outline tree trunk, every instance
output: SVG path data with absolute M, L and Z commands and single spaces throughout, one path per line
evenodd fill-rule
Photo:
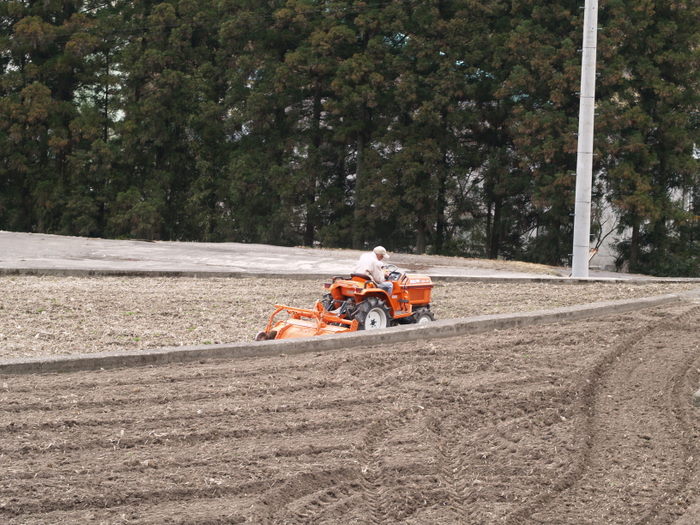
M 639 218 L 635 217 L 633 221 L 632 229 L 632 233 L 630 242 L 629 263 L 629 267 L 630 271 L 634 271 L 636 269 L 639 262 L 639 255 L 640 229 Z
M 305 205 L 306 209 L 306 220 L 304 234 L 304 246 L 313 246 L 315 238 L 315 232 L 318 225 L 318 213 L 316 207 L 317 189 L 316 189 L 319 172 L 322 168 L 321 163 L 320 147 L 322 142 L 321 138 L 320 125 L 322 106 L 321 87 L 318 79 L 315 83 L 313 103 L 312 128 L 312 153 L 310 157 L 310 172 L 307 174 L 308 182 Z
M 427 229 L 425 221 L 420 221 L 417 226 L 416 239 L 416 254 L 423 254 L 426 252 L 427 240 Z
M 364 187 L 365 167 L 364 162 L 366 142 L 365 134 L 361 132 L 358 138 L 357 149 L 355 188 L 355 200 L 354 207 L 352 237 L 352 245 L 353 249 L 362 249 L 366 236 L 366 229 L 365 204 Z
M 501 199 L 495 199 L 493 203 L 494 204 L 491 230 L 491 234 L 488 240 L 489 249 L 488 250 L 488 258 L 492 259 L 496 259 L 499 253 L 501 237 L 501 214 L 502 206 Z
M 103 125 L 103 140 L 106 145 L 108 143 L 109 135 L 109 111 L 110 67 L 110 52 L 108 49 L 105 53 L 105 80 L 103 105 L 103 116 L 104 120 Z
M 445 239 L 446 223 L 445 213 L 447 204 L 446 205 L 447 171 L 447 152 L 443 150 L 442 161 L 438 178 L 438 188 L 436 218 L 435 245 L 435 253 L 440 254 L 443 252 Z

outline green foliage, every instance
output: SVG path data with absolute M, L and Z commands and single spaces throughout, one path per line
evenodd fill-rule
M 571 248 L 582 15 L 581 1 L 430 0 L 419 2 L 292 0 L 172 0 L 36 2 L 0 2 L 0 229 L 101 236 L 359 247 L 380 243 L 391 249 L 442 254 L 516 258 L 552 264 L 566 263 Z M 668 3 L 610 0 L 600 9 L 595 206 L 612 205 L 629 240 L 620 246 L 621 260 L 637 271 L 661 274 L 697 274 L 699 232 L 698 158 L 699 100 L 698 69 L 700 6 L 687 0 Z
M 137 238 L 150 240 L 158 239 L 162 221 L 162 215 L 159 209 L 162 204 L 155 198 L 148 199 L 136 188 L 131 188 L 126 191 L 119 193 L 116 197 L 112 213 L 107 223 L 107 228 L 114 237 Z

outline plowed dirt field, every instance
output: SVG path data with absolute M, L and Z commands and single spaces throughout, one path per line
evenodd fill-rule
M 0 524 L 146 523 L 201 524 L 205 523 L 334 524 L 367 523 L 444 524 L 538 523 L 577 524 L 700 524 L 700 409 L 692 405 L 692 394 L 700 385 L 700 304 L 680 303 L 608 318 L 508 330 L 463 337 L 314 354 L 69 374 L 0 377 Z
M 256 333 L 264 328 L 276 303 L 309 308 L 324 294 L 323 281 L 257 277 L 200 279 L 188 278 L 157 278 L 0 276 L 0 359 L 155 348 L 167 346 L 198 345 L 252 341 Z M 565 284 L 552 282 L 534 283 L 524 282 L 437 282 L 433 291 L 432 309 L 438 320 L 487 314 L 521 312 L 596 302 L 675 293 L 699 287 L 697 283 L 591 283 Z

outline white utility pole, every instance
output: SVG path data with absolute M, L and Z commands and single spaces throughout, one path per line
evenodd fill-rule
M 580 101 L 575 203 L 572 270 L 572 278 L 587 278 L 589 274 L 589 266 L 591 203 L 594 123 L 596 71 L 598 0 L 585 0 Z

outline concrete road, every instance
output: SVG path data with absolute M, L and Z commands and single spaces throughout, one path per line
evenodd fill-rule
M 352 250 L 317 249 L 236 243 L 206 243 L 117 240 L 0 231 L 0 272 L 5 273 L 45 273 L 50 274 L 91 272 L 98 273 L 191 273 L 216 275 L 257 274 L 276 274 L 318 276 L 346 275 L 351 272 L 361 252 Z M 453 257 L 395 254 L 388 260 L 403 268 L 437 277 L 473 278 L 556 279 L 568 276 L 568 269 L 523 264 L 515 271 L 496 261 L 486 261 Z M 591 279 L 639 279 L 643 276 L 591 271 Z

